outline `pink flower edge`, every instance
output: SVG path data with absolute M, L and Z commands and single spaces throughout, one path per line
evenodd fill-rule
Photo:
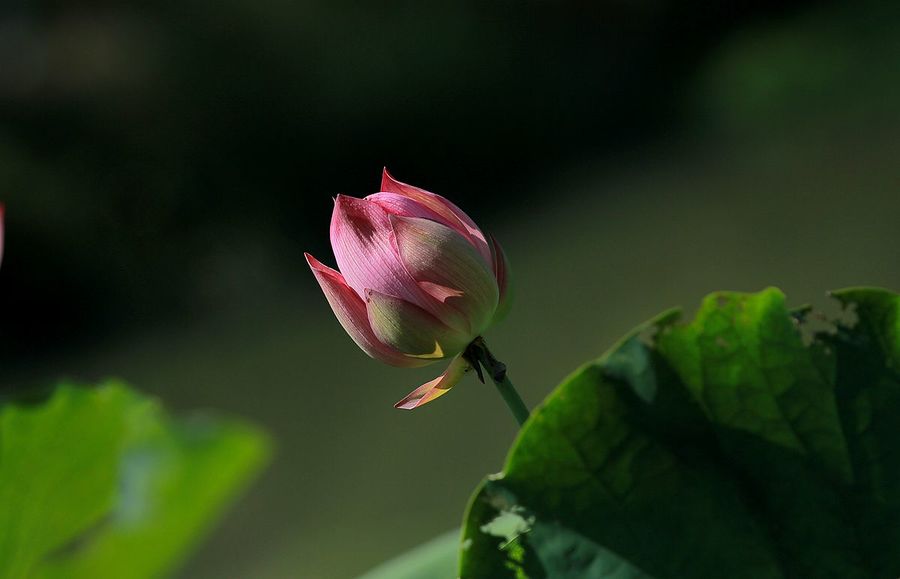
M 398 409 L 411 410 L 422 406 L 434 400 L 447 393 L 451 388 L 457 384 L 464 375 L 471 367 L 462 355 L 454 357 L 446 370 L 438 377 L 420 386 L 394 405 Z
M 324 265 L 310 254 L 304 253 L 305 257 L 327 300 L 339 322 L 350 337 L 367 355 L 390 365 L 401 367 L 418 367 L 426 365 L 431 361 L 407 356 L 383 343 L 377 338 L 370 325 L 366 304 L 346 282 L 341 273 Z

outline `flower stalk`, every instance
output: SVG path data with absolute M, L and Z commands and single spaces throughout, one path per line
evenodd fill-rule
M 488 375 L 494 383 L 501 396 L 520 426 L 524 425 L 530 414 L 529 410 L 508 377 L 506 365 L 495 358 L 488 348 L 483 338 L 478 336 L 468 347 L 462 356 L 472 365 L 482 383 L 484 382 L 482 367 L 486 370 Z

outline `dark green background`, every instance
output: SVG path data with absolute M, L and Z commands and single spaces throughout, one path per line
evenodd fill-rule
M 484 474 L 498 469 L 515 428 L 496 394 L 470 379 L 436 403 L 412 413 L 395 411 L 392 403 L 443 368 L 408 371 L 382 367 L 359 352 L 334 320 L 301 256 L 304 249 L 333 264 L 326 235 L 333 193 L 374 193 L 382 164 L 404 179 L 451 197 L 503 242 L 512 263 L 517 299 L 510 317 L 487 337 L 530 403 L 537 403 L 563 376 L 642 320 L 674 304 L 693 306 L 714 289 L 754 290 L 777 284 L 795 302 L 825 303 L 824 290 L 850 285 L 900 286 L 900 9 L 887 2 L 739 2 L 721 6 L 660 0 L 596 2 L 325 2 L 171 0 L 164 2 L 5 2 L 0 10 L 0 196 L 7 204 L 7 244 L 0 280 L 0 381 L 6 389 L 47 383 L 62 376 L 88 381 L 116 375 L 160 396 L 175 409 L 214 407 L 244 415 L 270 428 L 280 444 L 274 465 L 184 571 L 185 577 L 348 578 L 459 523 L 466 498 Z

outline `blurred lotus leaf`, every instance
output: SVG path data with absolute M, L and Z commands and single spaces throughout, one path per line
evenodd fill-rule
M 0 411 L 0 576 L 9 579 L 147 578 L 167 575 L 183 560 L 219 515 L 263 466 L 268 456 L 268 440 L 260 431 L 242 422 L 202 416 L 174 420 L 166 416 L 156 402 L 120 383 L 110 382 L 94 388 L 65 384 L 56 388 L 48 398 L 38 401 L 9 400 Z

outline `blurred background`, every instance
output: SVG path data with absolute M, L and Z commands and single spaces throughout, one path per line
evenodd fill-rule
M 851 285 L 900 285 L 900 3 L 867 0 L 715 3 L 675 0 L 387 2 L 340 0 L 166 0 L 150 3 L 128 0 L 5 0 L 0 7 L 0 198 L 7 204 L 7 241 L 0 281 L 0 384 L 5 390 L 49 383 L 63 376 L 87 382 L 114 375 L 157 395 L 178 412 L 208 407 L 248 417 L 269 429 L 279 442 L 275 463 L 183 569 L 183 578 L 349 578 L 460 523 L 467 496 L 485 474 L 499 470 L 516 428 L 496 392 L 470 379 L 439 401 L 414 412 L 396 411 L 391 404 L 443 368 L 407 371 L 384 367 L 362 355 L 337 324 L 302 257 L 304 249 L 333 266 L 327 235 L 333 195 L 375 193 L 384 164 L 399 178 L 450 197 L 502 242 L 512 263 L 517 302 L 509 318 L 487 336 L 529 403 L 537 404 L 570 370 L 601 353 L 634 325 L 675 304 L 691 312 L 704 294 L 717 289 L 754 290 L 777 284 L 793 302 L 827 306 L 826 290 Z

